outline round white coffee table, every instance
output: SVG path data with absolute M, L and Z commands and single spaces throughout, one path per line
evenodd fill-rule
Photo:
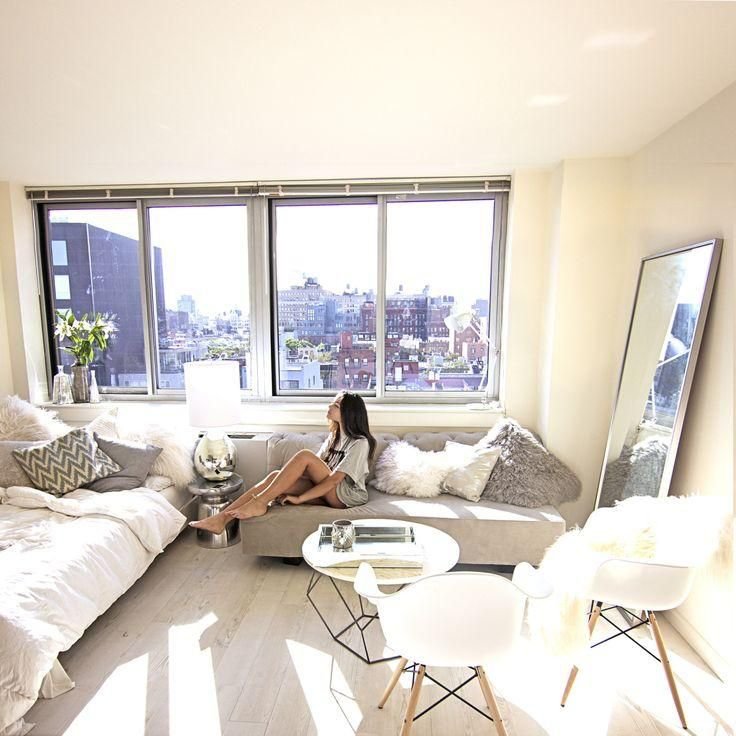
M 307 590 L 307 597 L 313 607 L 334 640 L 368 664 L 392 660 L 398 656 L 371 658 L 364 634 L 365 629 L 378 618 L 377 613 L 366 613 L 362 598 L 356 594 L 360 609 L 360 614 L 356 616 L 335 581 L 339 580 L 353 583 L 357 572 L 357 568 L 326 568 L 317 566 L 315 562 L 319 539 L 319 529 L 305 539 L 302 546 L 302 554 L 306 562 L 314 569 Z M 379 585 L 406 585 L 432 575 L 446 572 L 456 565 L 459 559 L 459 547 L 456 541 L 449 535 L 432 527 L 414 522 L 408 522 L 392 519 L 363 519 L 353 521 L 353 525 L 388 526 L 396 526 L 401 525 L 413 527 L 416 539 L 423 551 L 423 568 L 374 568 Z M 350 617 L 351 622 L 339 631 L 334 631 L 326 620 L 310 594 L 322 579 L 329 580 Z M 339 638 L 356 626 L 361 638 L 363 654 Z

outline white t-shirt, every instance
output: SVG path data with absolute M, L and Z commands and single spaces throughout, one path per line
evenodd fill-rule
M 356 488 L 365 491 L 365 482 L 369 471 L 368 464 L 368 458 L 370 447 L 368 440 L 363 437 L 354 438 L 346 436 L 341 437 L 335 449 L 328 450 L 330 438 L 329 435 L 322 445 L 318 453 L 332 471 L 338 471 L 343 472 Z

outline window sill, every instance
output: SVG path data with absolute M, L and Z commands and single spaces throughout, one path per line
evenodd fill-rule
M 374 428 L 387 429 L 415 429 L 430 428 L 477 429 L 490 428 L 504 413 L 501 405 L 493 404 L 491 409 L 477 411 L 469 409 L 467 404 L 401 404 L 393 403 L 379 404 L 367 404 L 370 422 Z M 242 402 L 241 407 L 241 422 L 231 428 L 241 431 L 259 431 L 278 430 L 282 428 L 324 428 L 326 421 L 326 409 L 328 401 L 318 403 L 284 402 Z M 97 404 L 75 404 L 58 406 L 46 401 L 40 406 L 55 411 L 62 420 L 75 424 L 85 423 L 113 407 L 119 407 L 127 413 L 145 414 L 159 422 L 189 423 L 185 404 L 182 400 L 140 399 L 103 401 Z

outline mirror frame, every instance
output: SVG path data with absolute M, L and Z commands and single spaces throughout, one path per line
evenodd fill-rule
M 713 238 L 673 249 L 642 258 L 639 270 L 637 283 L 621 365 L 618 382 L 598 485 L 594 509 L 598 509 L 609 454 L 612 431 L 620 397 L 625 365 L 632 333 L 644 268 L 647 262 L 706 246 L 712 246 L 713 250 L 711 256 L 697 320 L 680 396 L 676 410 L 671 439 L 664 466 L 657 497 L 667 495 L 672 476 L 689 396 L 716 277 L 722 249 L 723 240 L 719 238 Z

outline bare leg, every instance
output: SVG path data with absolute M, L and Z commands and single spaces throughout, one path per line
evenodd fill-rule
M 315 487 L 327 479 L 331 472 L 327 465 L 311 451 L 303 450 L 292 457 L 268 486 L 240 508 L 228 511 L 228 515 L 240 518 L 246 518 L 263 515 L 267 512 L 269 502 L 285 494 L 293 494 L 297 496 L 313 491 Z M 311 480 L 312 486 L 307 488 L 302 479 L 305 475 Z M 324 493 L 320 493 L 331 505 L 327 488 Z
M 232 517 L 225 514 L 226 511 L 238 508 L 251 500 L 255 494 L 264 490 L 277 476 L 279 471 L 272 471 L 261 481 L 246 491 L 222 511 L 217 514 L 202 520 L 190 522 L 189 526 L 200 528 L 216 533 L 222 533 L 227 523 L 232 520 Z

